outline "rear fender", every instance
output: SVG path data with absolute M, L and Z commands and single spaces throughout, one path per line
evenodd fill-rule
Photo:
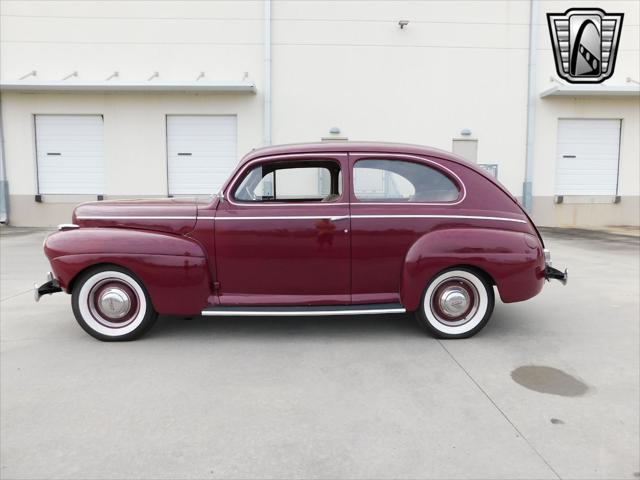
M 534 296 L 542 289 L 544 278 L 544 259 L 543 248 L 538 238 L 526 233 L 513 231 L 482 228 L 459 228 L 433 231 L 422 236 L 411 246 L 406 255 L 402 273 L 400 295 L 402 303 L 408 311 L 414 311 L 419 307 L 422 295 L 428 283 L 436 274 L 445 269 L 457 266 L 462 266 L 474 268 L 482 272 L 496 285 L 503 302 L 507 303 L 525 300 Z

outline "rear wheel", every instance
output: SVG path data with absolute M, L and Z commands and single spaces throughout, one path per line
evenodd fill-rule
M 72 308 L 77 321 L 84 330 L 95 338 L 104 341 L 122 341 L 136 339 L 146 332 L 155 322 L 157 316 L 142 282 L 137 279 L 134 274 L 123 268 L 115 266 L 104 266 L 92 269 L 83 274 L 77 281 L 72 293 Z
M 425 290 L 420 308 L 416 313 L 418 323 L 436 337 L 452 339 L 459 338 L 466 338 L 474 335 L 482 329 L 489 320 L 493 311 L 495 299 L 492 285 L 481 275 L 473 270 L 464 268 L 453 268 L 442 272 L 429 282 Z

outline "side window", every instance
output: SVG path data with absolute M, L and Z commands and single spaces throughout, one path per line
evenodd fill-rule
M 256 166 L 248 172 L 233 193 L 234 200 L 245 202 L 289 201 L 294 202 L 330 202 L 338 199 L 342 192 L 342 177 L 339 164 L 331 161 L 321 162 L 279 162 Z
M 356 162 L 353 169 L 354 195 L 359 201 L 372 202 L 380 201 L 404 203 L 417 202 L 453 202 L 459 197 L 459 191 L 456 185 L 446 175 L 435 169 L 423 164 L 405 161 L 377 159 L 365 159 Z

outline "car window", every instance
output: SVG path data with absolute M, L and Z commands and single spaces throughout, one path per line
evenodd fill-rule
M 434 168 L 419 163 L 395 160 L 375 159 L 364 159 L 356 162 L 353 169 L 354 195 L 358 200 L 373 202 L 379 201 L 404 202 L 453 202 L 459 197 L 459 189 L 447 176 Z
M 333 201 L 340 197 L 342 180 L 339 163 L 328 162 L 291 162 L 275 163 L 256 166 L 247 173 L 236 189 L 233 196 L 236 200 L 246 202 L 289 201 L 296 202 L 324 202 Z

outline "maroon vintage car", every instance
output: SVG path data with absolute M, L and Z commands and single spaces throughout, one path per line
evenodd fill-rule
M 494 307 L 494 285 L 504 303 L 522 301 L 539 294 L 546 279 L 554 278 L 566 282 L 566 273 L 552 268 L 540 234 L 513 196 L 493 178 L 475 166 L 447 152 L 419 146 L 377 143 L 332 142 L 268 147 L 252 151 L 241 162 L 218 194 L 206 203 L 176 199 L 91 202 L 77 206 L 72 224 L 64 225 L 46 239 L 44 248 L 52 268 L 47 282 L 36 287 L 36 297 L 60 291 L 71 293 L 74 316 L 85 331 L 101 340 L 127 340 L 137 338 L 151 327 L 158 314 L 188 316 L 345 315 L 415 312 L 419 323 L 438 338 L 459 338 L 473 336 L 488 322 Z

